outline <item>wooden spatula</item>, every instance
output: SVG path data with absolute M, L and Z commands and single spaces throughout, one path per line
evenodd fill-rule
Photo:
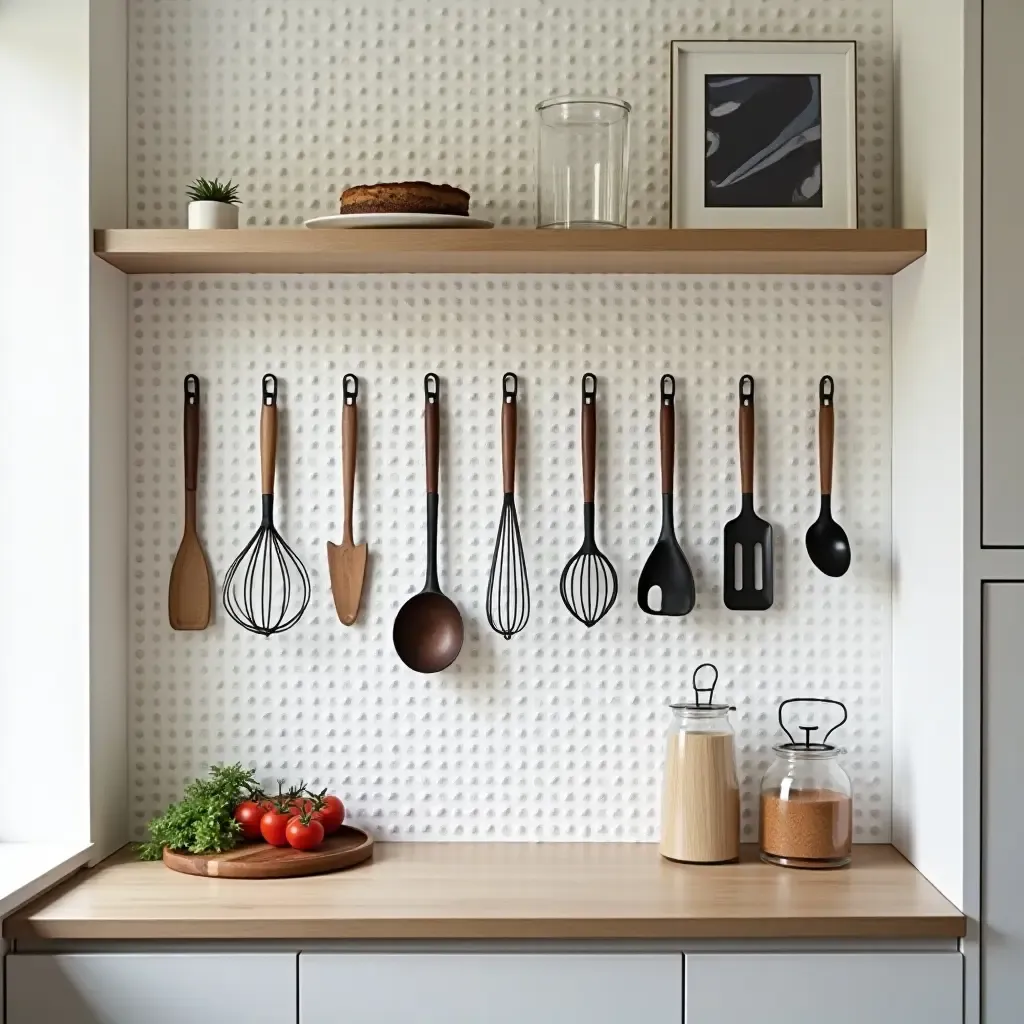
M 168 601 L 170 626 L 176 630 L 203 630 L 209 625 L 211 614 L 211 582 L 209 566 L 198 536 L 196 523 L 197 505 L 198 461 L 200 426 L 200 384 L 197 375 L 189 374 L 184 379 L 184 397 L 185 521 L 183 535 L 171 570 Z
M 338 617 L 343 624 L 352 625 L 357 618 L 364 581 L 367 557 L 367 544 L 354 545 L 352 531 L 352 516 L 356 458 L 358 443 L 358 423 L 356 401 L 358 390 L 358 380 L 353 374 L 345 374 L 343 381 L 343 400 L 342 433 L 344 506 L 343 538 L 340 546 L 328 541 L 328 559 L 332 592 Z

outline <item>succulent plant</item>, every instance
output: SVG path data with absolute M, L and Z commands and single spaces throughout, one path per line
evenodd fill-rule
M 211 201 L 234 205 L 239 204 L 238 191 L 239 186 L 229 180 L 226 184 L 222 183 L 216 178 L 210 181 L 200 177 L 193 181 L 187 190 L 187 195 L 190 201 Z

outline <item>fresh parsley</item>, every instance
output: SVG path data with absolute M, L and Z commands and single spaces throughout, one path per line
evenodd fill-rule
M 182 799 L 170 806 L 164 814 L 153 819 L 149 824 L 150 840 L 139 845 L 140 858 L 144 860 L 159 860 L 165 847 L 196 853 L 216 852 L 235 848 L 242 829 L 233 816 L 236 805 L 248 795 L 258 791 L 254 773 L 237 763 L 233 765 L 212 765 L 207 778 L 195 779 L 186 786 Z

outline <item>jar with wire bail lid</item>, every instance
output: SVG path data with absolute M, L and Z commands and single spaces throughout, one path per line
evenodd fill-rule
M 778 866 L 801 868 L 838 868 L 846 866 L 851 861 L 853 804 L 851 780 L 838 761 L 847 751 L 828 742 L 830 736 L 847 721 L 847 709 L 842 702 L 826 698 L 791 698 L 781 702 L 778 713 L 779 725 L 790 741 L 773 746 L 776 758 L 761 782 L 759 840 L 761 859 Z M 783 710 L 790 704 L 830 705 L 840 709 L 843 717 L 828 729 L 820 742 L 812 742 L 812 734 L 818 731 L 819 725 L 801 725 L 796 727 L 805 734 L 801 741 L 795 740 L 783 722 Z
M 740 826 L 740 798 L 733 728 L 728 718 L 733 706 L 713 703 L 713 692 L 719 676 L 716 667 L 706 662 L 694 670 L 692 684 L 695 696 L 693 703 L 670 704 L 674 717 L 668 735 L 664 773 L 660 852 L 667 859 L 690 863 L 720 863 L 738 860 L 739 854 Z M 709 688 L 698 685 L 698 676 L 704 669 L 714 673 Z

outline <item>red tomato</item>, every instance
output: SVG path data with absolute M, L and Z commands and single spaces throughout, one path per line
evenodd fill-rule
M 289 844 L 286 834 L 287 827 L 292 817 L 291 813 L 282 813 L 275 810 L 265 812 L 260 822 L 260 830 L 263 837 L 271 846 L 283 847 Z
M 286 829 L 287 843 L 296 849 L 306 851 L 313 850 L 323 842 L 324 836 L 324 829 L 321 823 L 307 814 L 301 817 L 293 817 L 288 823 Z M 303 818 L 309 819 L 303 822 Z
M 234 817 L 241 827 L 243 837 L 248 840 L 258 840 L 261 836 L 261 818 L 265 812 L 259 803 L 248 800 L 241 803 L 235 808 Z
M 343 823 L 345 812 L 343 802 L 336 796 L 332 795 L 324 798 L 323 805 L 318 811 L 314 812 L 314 817 L 318 817 L 323 826 L 325 834 L 329 835 L 338 831 Z

